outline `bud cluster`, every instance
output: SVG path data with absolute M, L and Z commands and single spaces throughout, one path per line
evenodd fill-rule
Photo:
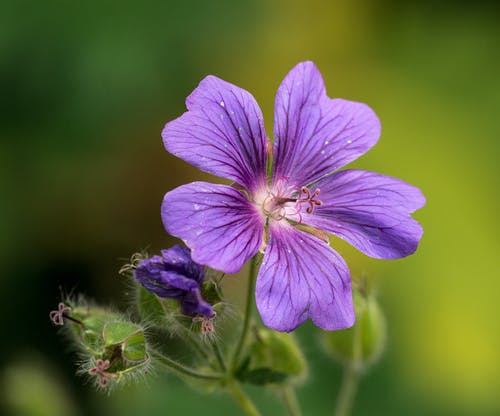
M 117 383 L 142 376 L 147 372 L 150 362 L 150 356 L 147 350 L 144 327 L 129 320 L 120 314 L 103 308 L 75 303 L 68 300 L 66 304 L 61 302 L 56 311 L 51 312 L 50 317 L 54 324 L 65 326 L 72 339 L 76 341 L 81 357 L 82 362 L 80 372 L 85 373 L 93 377 L 101 388 L 108 387 L 111 381 Z

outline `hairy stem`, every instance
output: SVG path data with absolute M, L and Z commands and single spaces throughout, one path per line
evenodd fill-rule
M 184 336 L 189 339 L 190 343 L 189 344 L 196 352 L 198 354 L 208 362 L 210 361 L 210 356 L 202 346 L 198 337 L 189 330 L 182 325 L 179 325 Z
M 163 365 L 180 373 L 194 378 L 208 380 L 222 380 L 223 375 L 212 373 L 205 373 L 186 366 L 173 360 L 170 358 L 158 352 L 154 352 L 153 354 L 157 361 Z
M 361 356 L 361 336 L 360 331 L 361 329 L 359 323 L 356 323 L 354 327 L 353 342 L 353 358 L 344 365 L 343 377 L 341 387 L 337 399 L 335 410 L 335 416 L 348 416 L 351 412 L 358 387 L 362 366 L 360 358 Z
M 188 340 L 189 338 L 189 346 L 203 359 L 207 361 L 205 362 L 210 362 L 210 356 L 201 345 L 198 337 L 190 330 L 180 323 L 177 327 Z M 168 313 L 163 302 L 160 301 L 160 304 L 166 317 L 168 317 Z
M 282 399 L 288 412 L 289 416 L 301 416 L 300 406 L 295 393 L 295 389 L 291 386 L 284 386 L 281 391 Z
M 254 300 L 255 283 L 256 279 L 257 269 L 257 254 L 251 259 L 250 268 L 250 273 L 249 271 L 246 299 L 245 312 L 242 331 L 233 355 L 231 362 L 230 370 L 234 372 L 238 365 L 240 356 L 247 337 L 252 311 Z
M 221 371 L 225 372 L 226 371 L 226 367 L 224 358 L 218 345 L 216 341 L 213 341 L 212 343 L 212 347 L 217 360 Z
M 244 411 L 247 416 L 260 416 L 260 413 L 253 402 L 251 400 L 246 394 L 242 388 L 240 384 L 235 381 L 228 384 L 229 391 L 233 397 L 238 403 Z
M 359 371 L 352 363 L 348 363 L 345 367 L 340 391 L 337 400 L 335 412 L 335 416 L 348 416 L 351 412 L 358 385 L 359 379 Z

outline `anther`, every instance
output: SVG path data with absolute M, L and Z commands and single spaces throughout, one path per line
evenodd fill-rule
M 215 331 L 213 323 L 213 321 L 216 317 L 216 313 L 214 310 L 214 314 L 210 317 L 209 318 L 205 317 L 196 317 L 192 318 L 193 322 L 201 322 L 201 325 L 200 330 L 202 334 L 211 333 Z
M 310 190 L 306 187 L 302 187 L 301 190 L 302 195 L 303 193 L 303 198 L 299 199 L 297 199 L 296 203 L 299 204 L 303 203 L 307 203 L 310 205 L 306 208 L 306 212 L 309 214 L 313 213 L 315 207 L 323 205 L 322 201 L 318 199 L 314 199 L 319 196 L 320 190 L 319 188 L 316 188 L 314 192 L 311 194 Z

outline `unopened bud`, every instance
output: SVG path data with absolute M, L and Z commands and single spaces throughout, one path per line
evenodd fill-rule
M 353 293 L 356 318 L 354 326 L 348 329 L 330 332 L 324 332 L 321 334 L 324 348 L 332 357 L 343 362 L 354 362 L 361 367 L 365 367 L 376 362 L 380 356 L 385 345 L 386 331 L 385 318 L 374 296 L 355 290 Z
M 274 331 L 266 328 L 256 328 L 254 333 L 255 335 L 249 350 L 249 357 L 239 376 L 242 381 L 257 384 L 278 383 L 295 382 L 305 379 L 307 372 L 307 363 L 304 356 L 297 343 L 293 334 Z
M 94 377 L 99 387 L 109 387 L 112 381 L 114 385 L 124 378 L 136 378 L 145 374 L 149 366 L 150 361 L 143 327 L 131 321 L 119 314 L 102 308 L 91 306 L 72 305 L 71 308 L 65 306 L 64 317 L 71 325 L 66 325 L 82 351 L 82 356 L 85 358 L 80 371 Z M 57 312 L 63 309 L 59 308 Z
M 140 289 L 138 299 L 138 310 L 142 319 L 153 319 L 154 323 L 161 324 L 160 314 L 167 315 L 166 320 L 170 319 L 172 314 L 178 311 L 182 314 L 189 317 L 200 315 L 208 319 L 214 317 L 214 311 L 211 304 L 202 295 L 202 287 L 205 276 L 205 270 L 203 266 L 194 262 L 191 257 L 190 251 L 186 246 L 176 245 L 167 250 L 162 250 L 160 255 L 156 255 L 150 258 L 142 260 L 137 266 L 134 273 L 135 280 L 155 296 L 148 296 Z M 175 312 L 169 306 L 173 303 L 168 300 L 174 300 L 178 305 Z M 155 297 L 161 298 L 155 301 Z

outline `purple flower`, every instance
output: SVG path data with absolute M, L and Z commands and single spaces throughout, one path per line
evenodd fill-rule
M 175 299 L 180 300 L 182 314 L 191 316 L 197 314 L 203 315 L 206 318 L 212 318 L 216 315 L 211 306 L 201 297 L 200 288 L 204 279 L 204 267 L 194 262 L 191 257 L 189 249 L 180 245 L 176 245 L 169 249 L 161 251 L 161 256 L 156 255 L 139 263 L 135 272 L 135 279 L 147 289 L 160 297 Z
M 182 239 L 191 248 L 194 261 L 230 273 L 236 272 L 260 249 L 265 251 L 256 286 L 257 305 L 265 325 L 280 331 L 291 331 L 309 318 L 319 327 L 330 331 L 350 327 L 354 322 L 350 275 L 346 263 L 321 236 L 327 231 L 345 240 L 369 256 L 384 259 L 401 258 L 414 252 L 422 235 L 422 228 L 409 214 L 424 205 L 425 199 L 418 189 L 398 179 L 370 172 L 357 170 L 336 171 L 365 153 L 378 141 L 381 125 L 374 112 L 365 104 L 339 99 L 328 99 L 321 75 L 313 63 L 304 61 L 292 69 L 278 89 L 275 104 L 273 163 L 271 178 L 266 178 L 267 140 L 260 108 L 250 93 L 213 76 L 207 76 L 186 100 L 188 111 L 165 126 L 162 135 L 166 150 L 205 171 L 235 181 L 233 186 L 196 182 L 181 186 L 166 194 L 162 206 L 162 217 L 165 228 L 169 233 Z

